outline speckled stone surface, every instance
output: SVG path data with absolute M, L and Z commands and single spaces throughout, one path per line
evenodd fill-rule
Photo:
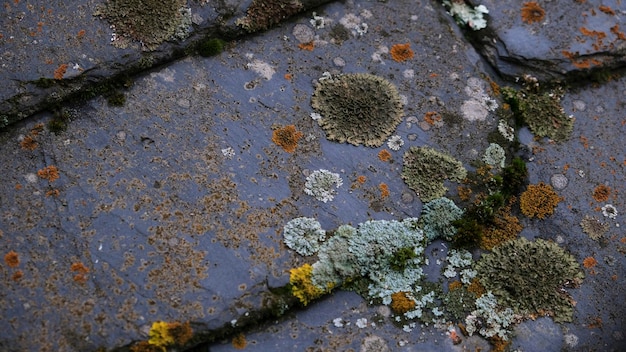
M 251 350 L 384 350 L 397 351 L 489 349 L 489 342 L 477 336 L 463 337 L 460 345 L 454 345 L 445 330 L 418 324 L 406 331 L 394 324 L 387 307 L 370 305 L 354 292 L 336 291 L 304 308 L 275 292 L 289 282 L 289 270 L 313 259 L 301 257 L 281 243 L 283 224 L 298 216 L 315 217 L 327 230 L 372 219 L 400 219 L 419 216 L 423 202 L 401 179 L 402 154 L 412 146 L 429 146 L 448 153 L 469 167 L 490 146 L 486 136 L 497 128 L 498 118 L 489 104 L 500 104 L 491 81 L 508 86 L 494 72 L 555 77 L 581 69 L 561 53 L 576 50 L 594 60 L 621 49 L 620 39 L 609 30 L 624 11 L 624 4 L 609 4 L 616 14 L 599 11 L 599 2 L 545 2 L 546 20 L 530 24 L 520 21 L 521 3 L 483 2 L 489 9 L 487 34 L 497 33 L 509 52 L 485 61 L 471 43 L 438 1 L 336 1 L 314 10 L 326 23 L 315 28 L 311 9 L 264 33 L 232 40 L 222 54 L 207 58 L 191 56 L 141 72 L 123 92 L 127 100 L 122 107 L 111 107 L 102 95 L 83 102 L 70 100 L 60 104 L 70 119 L 67 130 L 56 134 L 43 127 L 54 115 L 44 110 L 1 130 L 0 255 L 16 252 L 20 263 L 1 262 L 0 312 L 7 327 L 0 331 L 0 349 L 8 351 L 73 351 L 128 350 L 131 344 L 147 338 L 152 321 L 190 321 L 196 335 L 187 347 L 215 351 L 233 350 L 232 337 L 243 333 Z M 623 232 L 626 155 L 621 136 L 626 132 L 624 79 L 616 75 L 600 83 L 567 88 L 562 103 L 565 113 L 576 118 L 571 138 L 561 144 L 534 138 L 526 128 L 518 131 L 527 153 L 530 183 L 552 183 L 562 199 L 552 217 L 542 220 L 521 217 L 524 237 L 550 239 L 572 253 L 581 266 L 584 259 L 593 256 L 599 264 L 584 269 L 586 277 L 580 288 L 568 290 L 576 303 L 573 323 L 556 324 L 547 317 L 519 324 L 511 347 L 526 351 L 620 351 L 626 346 L 623 334 L 626 237 Z M 6 4 L 0 46 L 3 107 L 25 106 L 34 111 L 58 89 L 80 89 L 82 83 L 61 84 L 42 90 L 24 82 L 52 76 L 60 63 L 76 63 L 86 71 L 65 74 L 107 76 L 152 54 L 166 61 L 178 44 L 168 44 L 154 52 L 142 52 L 139 44 L 123 50 L 111 46 L 109 24 L 91 15 L 96 3 L 33 4 L 19 0 Z M 394 133 L 404 142 L 396 151 L 386 144 L 376 149 L 330 142 L 311 115 L 310 100 L 317 80 L 326 73 L 375 73 L 394 84 L 403 100 L 404 118 Z M 343 181 L 332 201 L 324 203 L 304 193 L 305 176 L 321 168 L 339 174 Z M 191 1 L 192 13 L 210 22 L 226 9 L 234 10 L 230 30 L 251 2 L 223 1 L 217 6 Z M 303 135 L 292 154 L 272 142 L 273 130 L 293 124 Z M 428 280 L 438 280 L 447 245 L 439 240 L 428 247 Z M 588 215 L 611 225 L 598 240 L 591 239 L 578 225 Z M 402 63 L 392 60 L 389 49 L 408 42 L 415 55 Z M 609 31 L 602 43 L 614 46 L 598 48 L 576 28 Z M 599 184 L 611 188 L 607 200 L 599 201 L 592 196 Z M 614 220 L 601 213 L 609 203 L 618 210 Z M 482 31 L 464 33 L 475 43 Z M 378 158 L 384 148 L 392 154 L 388 161 Z M 59 178 L 49 177 L 51 167 L 57 167 Z M 60 40 L 66 43 L 63 50 L 52 50 Z M 507 54 L 520 62 L 508 67 Z M 601 65 L 618 66 L 620 57 Z M 447 183 L 454 194 L 457 184 Z

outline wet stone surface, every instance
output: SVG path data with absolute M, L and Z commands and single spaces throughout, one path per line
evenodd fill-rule
M 412 147 L 431 147 L 455 157 L 471 172 L 482 157 L 499 122 L 498 80 L 439 2 L 422 0 L 381 2 L 361 1 L 336 2 L 314 9 L 325 21 L 323 27 L 310 11 L 261 34 L 232 41 L 221 54 L 206 58 L 193 56 L 141 73 L 125 91 L 124 106 L 110 106 L 105 97 L 63 104 L 67 129 L 53 134 L 48 127 L 55 114 L 45 110 L 0 132 L 2 174 L 0 185 L 0 245 L 2 280 L 0 311 L 8 326 L 0 333 L 0 350 L 76 351 L 129 350 L 130 344 L 147 340 L 153 321 L 191 322 L 196 335 L 185 347 L 204 342 L 197 350 L 225 351 L 245 348 L 259 350 L 352 350 L 356 351 L 435 350 L 489 350 L 490 343 L 476 334 L 464 337 L 458 325 L 434 326 L 396 324 L 388 306 L 372 305 L 354 292 L 338 290 L 302 308 L 292 296 L 280 296 L 279 289 L 289 283 L 289 270 L 316 260 L 298 255 L 283 244 L 282 227 L 294 217 L 315 217 L 327 231 L 372 220 L 399 220 L 420 215 L 423 203 L 401 178 L 403 154 Z M 542 220 L 520 216 L 523 237 L 552 240 L 572 254 L 584 266 L 585 278 L 580 288 L 566 290 L 576 302 L 573 322 L 557 324 L 547 317 L 524 321 L 515 328 L 511 347 L 523 350 L 620 351 L 626 344 L 622 331 L 626 241 L 623 232 L 626 154 L 620 136 L 626 133 L 624 79 L 616 76 L 603 84 L 567 90 L 561 101 L 565 114 L 576 117 L 571 137 L 562 143 L 534 137 L 527 128 L 516 130 L 526 157 L 530 184 L 552 184 L 562 199 L 552 216 Z M 608 34 L 601 47 L 563 24 L 610 32 L 621 5 L 611 4 L 616 16 L 599 10 L 599 4 L 546 2 L 544 22 L 522 23 L 517 5 L 484 2 L 490 11 L 488 29 L 499 34 L 511 57 L 524 57 L 523 65 L 497 69 L 513 76 L 525 73 L 542 77 L 578 68 L 579 59 L 562 59 L 562 51 L 577 51 L 594 59 L 620 49 L 620 39 Z M 381 76 L 397 87 L 405 112 L 391 142 L 375 148 L 330 142 L 312 115 L 311 98 L 317 81 L 343 73 L 367 73 Z M 108 52 L 113 61 L 128 53 L 137 60 L 141 48 L 111 49 L 107 23 L 91 17 L 92 3 L 77 7 L 90 32 L 76 39 L 74 27 L 64 30 L 87 56 L 81 67 L 102 68 L 86 58 Z M 343 182 L 331 201 L 322 202 L 304 192 L 306 177 L 319 168 L 339 175 Z M 449 244 L 438 239 L 425 249 L 430 263 L 424 267 L 428 282 L 440 281 Z M 24 65 L 39 59 L 17 49 L 27 42 L 23 33 L 2 33 L 6 52 Z M 299 134 L 294 149 L 276 143 L 276 131 L 292 125 Z M 609 225 L 602 235 L 591 238 L 579 225 L 587 216 Z M 40 13 L 54 23 L 76 10 L 67 4 Z M 392 56 L 393 45 L 409 43 L 414 56 L 401 61 Z M 192 13 L 208 19 L 214 8 L 191 1 Z M 46 25 L 38 32 L 34 7 L 22 24 L 43 36 Z M 49 75 L 39 63 L 24 81 Z M 224 2 L 224 6 L 243 16 L 245 3 Z M 54 41 L 48 37 L 36 48 L 43 57 Z M 7 7 L 16 15 L 28 3 L 16 2 Z M 451 197 L 457 197 L 457 183 L 445 182 Z M 50 68 L 72 58 L 54 58 Z M 619 64 L 617 59 L 601 63 L 609 68 Z M 538 46 L 530 36 L 546 36 Z M 456 346 L 451 331 L 461 337 Z M 87 36 L 96 27 L 97 39 Z M 548 31 L 558 24 L 562 32 Z

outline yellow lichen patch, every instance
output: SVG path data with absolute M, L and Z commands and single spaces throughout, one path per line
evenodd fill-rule
M 522 21 L 526 23 L 530 24 L 543 21 L 545 15 L 545 11 L 537 2 L 533 1 L 524 3 L 521 12 Z
M 304 264 L 302 267 L 296 268 L 290 270 L 290 282 L 292 290 L 292 294 L 299 299 L 302 304 L 306 306 L 311 301 L 323 295 L 325 291 L 314 285 L 311 280 L 313 267 L 309 264 Z
M 39 170 L 38 170 L 37 174 L 40 178 L 48 180 L 49 182 L 53 182 L 59 178 L 59 175 L 58 170 L 56 166 L 51 165 Z
M 403 44 L 396 44 L 391 47 L 390 52 L 393 60 L 397 62 L 403 62 L 410 59 L 414 57 L 414 53 L 410 48 L 410 43 L 407 43 Z
M 299 139 L 300 139 L 304 136 L 302 132 L 296 130 L 295 125 L 288 125 L 282 128 L 278 128 L 273 131 L 272 137 L 272 141 L 277 145 L 281 147 L 289 153 L 293 153 L 295 150 Z
M 535 217 L 542 219 L 549 215 L 553 214 L 555 208 L 562 199 L 554 190 L 550 185 L 541 182 L 535 185 L 529 185 L 526 191 L 523 192 L 520 197 L 520 205 L 522 213 L 528 217 Z
M 232 340 L 232 344 L 235 349 L 243 349 L 247 346 L 247 342 L 245 337 L 242 333 L 238 333 Z
M 18 266 L 20 262 L 19 259 L 18 253 L 14 251 L 11 251 L 5 255 L 4 260 L 7 265 L 12 268 L 14 268 Z
M 390 152 L 386 149 L 382 149 L 378 154 L 378 157 L 380 160 L 385 162 L 390 160 L 392 156 Z
M 387 184 L 383 183 L 382 183 L 380 184 L 379 185 L 379 189 L 381 193 L 381 196 L 383 199 L 389 196 L 390 194 L 390 192 Z
M 400 315 L 412 310 L 416 304 L 414 300 L 408 297 L 407 292 L 400 291 L 391 295 L 392 300 L 390 306 L 393 312 Z
M 164 351 L 166 346 L 170 346 L 174 344 L 174 337 L 170 334 L 169 329 L 169 323 L 161 321 L 157 321 L 153 323 L 151 328 L 149 332 L 149 344 L 163 348 Z
M 603 184 L 601 184 L 596 187 L 593 192 L 593 198 L 598 202 L 605 202 L 608 200 L 611 193 L 611 188 Z

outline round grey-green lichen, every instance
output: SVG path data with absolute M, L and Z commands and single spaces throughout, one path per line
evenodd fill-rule
M 485 289 L 492 292 L 497 298 L 499 303 L 511 308 L 518 314 L 530 315 L 547 313 L 553 316 L 556 322 L 572 322 L 573 310 L 573 303 L 568 294 L 562 288 L 567 287 L 575 287 L 581 283 L 584 275 L 574 257 L 555 243 L 539 239 L 532 242 L 522 237 L 502 244 L 494 248 L 492 253 L 483 255 L 476 263 L 477 276 Z
M 325 131 L 328 139 L 342 143 L 346 142 L 355 145 L 363 145 L 371 147 L 380 147 L 391 134 L 402 120 L 403 110 L 400 96 L 395 86 L 384 78 L 370 74 L 346 74 L 319 81 L 311 100 L 312 107 L 323 117 L 317 121 Z
M 175 39 L 183 39 L 188 35 L 191 24 L 191 11 L 186 6 L 187 0 L 167 0 L 163 1 L 153 0 L 108 0 L 102 5 L 98 6 L 94 15 L 99 16 L 107 20 L 115 31 L 112 43 L 119 47 L 124 47 L 133 40 L 141 43 L 146 50 L 154 50 L 165 41 Z
M 461 162 L 449 155 L 429 147 L 412 147 L 404 154 L 403 163 L 402 177 L 406 184 L 417 193 L 422 201 L 427 202 L 443 196 L 447 190 L 443 183 L 444 180 L 459 182 L 466 178 L 467 172 Z

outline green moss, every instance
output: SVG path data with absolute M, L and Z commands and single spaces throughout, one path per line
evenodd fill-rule
M 525 162 L 519 157 L 515 157 L 510 164 L 505 167 L 500 174 L 502 178 L 502 187 L 501 189 L 503 194 L 508 197 L 514 195 L 518 195 L 525 187 L 528 181 L 528 173 Z
M 66 131 L 71 118 L 71 114 L 65 109 L 62 108 L 54 111 L 52 119 L 48 120 L 47 126 L 48 130 L 55 134 L 59 134 Z
M 216 38 L 207 38 L 201 41 L 198 45 L 197 49 L 199 54 L 204 57 L 209 57 L 214 56 L 219 54 L 223 51 L 225 43 L 223 40 Z
M 123 48 L 132 40 L 140 42 L 146 50 L 155 50 L 159 45 L 168 40 L 186 38 L 191 24 L 191 12 L 186 6 L 186 0 L 168 0 L 164 1 L 154 0 L 107 0 L 104 5 L 99 6 L 94 14 L 107 20 L 115 29 L 113 44 Z
M 428 147 L 412 147 L 404 154 L 403 163 L 402 177 L 406 184 L 417 193 L 422 201 L 428 202 L 443 196 L 447 190 L 443 183 L 446 180 L 460 182 L 466 177 L 467 173 L 461 162 L 449 155 Z
M 445 306 L 446 312 L 446 319 L 454 321 L 462 321 L 469 313 L 475 309 L 475 305 L 476 295 L 468 291 L 468 289 L 464 286 L 463 286 L 450 290 L 443 295 L 442 302 Z
M 456 248 L 473 248 L 477 247 L 480 242 L 482 238 L 482 228 L 476 219 L 472 216 L 472 212 L 468 210 L 468 211 L 464 217 L 460 219 L 453 222 L 453 226 L 458 230 L 452 241 L 453 246 Z
M 40 88 L 49 88 L 55 85 L 56 84 L 56 80 L 49 78 L 42 77 L 32 82 L 34 85 Z
M 519 91 L 509 87 L 502 88 L 502 95 L 504 99 L 511 107 L 517 122 L 522 122 L 528 125 L 532 132 L 537 136 L 550 138 L 558 142 L 564 141 L 568 139 L 573 129 L 574 118 L 565 115 L 564 111 L 560 104 L 562 92 L 556 90 L 551 92 L 539 93 L 526 88 Z
M 120 91 L 115 91 L 113 92 L 107 96 L 107 102 L 109 106 L 115 106 L 120 107 L 124 105 L 126 101 L 126 98 L 124 93 Z
M 417 255 L 412 247 L 402 247 L 395 252 L 390 259 L 390 265 L 393 270 L 401 272 L 404 271 L 409 263 L 409 261 L 417 257 Z
M 552 242 L 539 239 L 530 242 L 524 238 L 519 238 L 502 244 L 494 248 L 492 253 L 483 255 L 476 263 L 477 276 L 484 287 L 495 295 L 500 303 L 507 307 L 511 307 L 516 313 L 526 315 L 543 315 L 547 313 L 553 316 L 555 322 L 568 322 L 572 320 L 573 311 L 571 299 L 562 288 L 566 286 L 575 287 L 581 283 L 584 275 L 573 256 Z
M 391 134 L 402 120 L 403 110 L 399 94 L 395 86 L 381 77 L 369 74 L 347 74 L 319 80 L 311 100 L 312 107 L 323 117 L 317 121 L 325 131 L 328 139 L 342 143 L 346 142 L 355 145 L 363 145 L 371 147 L 380 147 Z

